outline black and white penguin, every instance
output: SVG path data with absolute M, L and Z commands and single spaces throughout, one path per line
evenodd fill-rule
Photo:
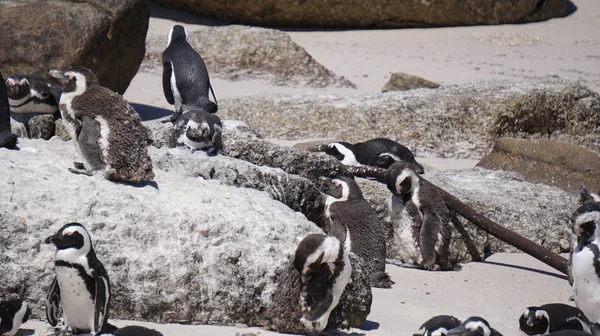
M 527 307 L 519 319 L 520 330 L 529 335 L 546 335 L 549 333 L 562 330 L 579 330 L 591 333 L 589 322 L 581 310 L 566 304 L 556 303 L 542 305 L 539 307 Z
M 19 299 L 12 299 L 4 302 L 0 302 L 0 335 L 11 336 L 15 335 L 23 323 L 27 322 L 31 314 L 31 310 L 28 306 L 27 303 Z
M 415 160 L 414 155 L 408 148 L 392 140 L 381 138 L 378 138 L 353 144 L 346 142 L 334 142 L 327 145 L 317 147 L 317 149 L 335 157 L 345 165 L 359 166 L 362 165 L 374 166 L 386 169 L 395 162 L 405 162 L 410 163 L 414 166 L 414 170 L 420 174 L 424 173 L 423 167 Z
M 219 117 L 214 114 L 205 112 L 201 110 L 185 111 L 177 120 L 174 126 L 176 143 L 188 147 L 193 151 L 198 150 L 202 150 L 208 153 L 216 153 L 222 149 L 221 135 L 222 133 L 222 125 Z
M 52 91 L 60 90 L 60 87 L 55 83 L 43 77 L 36 75 L 13 75 L 5 81 L 11 112 L 14 114 L 53 114 L 58 112 L 58 103 Z
M 163 90 L 167 102 L 175 107 L 175 114 L 168 121 L 174 121 L 186 110 L 198 109 L 210 113 L 216 113 L 218 109 L 216 102 L 216 98 L 210 82 L 208 71 L 202 58 L 192 47 L 187 40 L 187 32 L 183 26 L 179 25 L 174 25 L 169 33 L 167 47 L 162 53 L 163 71 Z M 209 89 L 212 94 L 215 103 L 209 100 Z
M 344 243 L 348 234 L 348 230 L 343 224 L 336 222 L 331 227 L 328 235 L 320 234 L 311 234 L 305 237 L 298 245 L 295 252 L 294 267 L 301 275 L 301 292 L 300 301 L 302 313 L 301 322 L 309 334 L 321 332 L 327 325 L 330 314 L 337 305 L 350 278 L 352 269 L 348 254 L 348 250 Z
M 460 320 L 452 316 L 448 315 L 440 315 L 431 318 L 422 324 L 417 333 L 412 336 L 446 336 L 449 330 L 456 328 L 462 324 Z
M 90 174 L 96 171 L 103 171 L 107 179 L 114 181 L 126 181 L 135 183 L 153 180 L 154 176 L 151 159 L 148 154 L 149 133 L 147 129 L 142 125 L 140 116 L 123 97 L 109 89 L 100 86 L 96 77 L 90 70 L 82 67 L 77 67 L 65 72 L 57 70 L 53 70 L 49 73 L 61 83 L 63 92 L 60 99 L 60 110 L 64 124 L 70 135 L 76 148 L 83 158 L 87 171 L 70 170 L 74 172 Z
M 390 288 L 393 283 L 385 272 L 386 250 L 386 239 L 380 219 L 375 211 L 363 196 L 360 188 L 353 178 L 343 177 L 332 179 L 321 177 L 322 187 L 321 191 L 327 195 L 325 202 L 325 216 L 330 222 L 332 227 L 339 224 L 347 226 L 348 232 L 345 243 L 346 248 L 363 259 L 365 263 L 365 268 L 368 273 L 372 287 Z
M 450 270 L 455 269 L 459 266 L 450 258 L 449 249 L 452 233 L 452 216 L 441 196 L 431 184 L 419 176 L 411 164 L 403 162 L 396 162 L 386 170 L 386 184 L 392 195 L 390 201 L 390 214 L 394 227 L 395 238 L 398 243 L 398 259 L 408 266 L 414 266 L 423 268 L 427 270 Z
M 592 323 L 600 323 L 600 240 L 598 226 L 600 223 L 600 206 L 595 204 L 584 204 L 577 209 L 572 216 L 571 221 L 573 234 L 573 252 L 571 258 L 571 274 L 573 282 L 573 287 L 574 299 L 577 306 Z
M 56 245 L 55 262 L 55 271 L 56 275 L 48 291 L 46 303 L 46 315 L 49 323 L 54 327 L 58 324 L 60 307 L 62 306 L 65 324 L 73 333 L 96 333 L 102 330 L 107 324 L 111 292 L 109 277 L 103 265 L 97 258 L 93 248 L 91 238 L 87 230 L 80 223 L 70 223 L 65 225 L 55 234 L 46 238 L 45 243 Z
M 0 148 L 14 148 L 17 143 L 17 136 L 12 133 L 10 124 L 11 120 L 10 114 L 10 110 L 6 88 L 6 87 L 0 85 Z M 4 80 L 0 72 L 0 81 L 4 82 Z
M 469 318 L 461 323 L 461 325 L 451 330 L 446 334 L 449 336 L 501 336 L 503 335 L 491 327 L 489 323 L 484 319 L 480 317 L 475 316 Z
M 115 331 L 109 332 L 101 332 L 96 336 L 163 336 L 163 334 L 155 330 L 140 326 L 128 326 L 116 329 Z

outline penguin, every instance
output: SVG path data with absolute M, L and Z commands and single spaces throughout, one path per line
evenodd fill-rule
M 329 221 L 332 227 L 339 224 L 345 225 L 348 230 L 345 243 L 346 248 L 360 257 L 364 260 L 366 270 L 369 276 L 371 285 L 375 287 L 390 288 L 393 283 L 385 272 L 386 250 L 386 241 L 381 222 L 377 214 L 364 197 L 360 188 L 353 178 L 347 177 L 340 177 L 333 179 L 321 177 L 321 191 L 326 194 L 324 215 Z
M 6 88 L 6 86 L 0 85 L 0 148 L 15 148 L 17 143 L 17 136 L 12 133 L 10 124 L 11 120 L 10 115 L 10 110 Z M 4 78 L 0 72 L 0 81 L 4 83 Z
M 480 317 L 475 316 L 469 318 L 461 323 L 461 325 L 455 328 L 448 331 L 447 335 L 450 336 L 501 336 L 503 335 L 491 327 L 489 323 L 484 319 Z
M 573 235 L 573 249 L 571 259 L 571 274 L 574 300 L 577 306 L 585 315 L 591 323 L 600 323 L 600 293 L 597 288 L 600 288 L 600 239 L 598 229 L 600 222 L 600 206 L 595 204 L 584 204 L 577 209 L 573 214 L 571 220 Z
M 96 335 L 100 336 L 163 336 L 163 334 L 155 330 L 140 326 L 127 326 L 125 327 L 116 329 L 116 330 L 111 332 L 103 331 Z
M 519 319 L 519 324 L 521 331 L 528 335 L 546 335 L 549 333 L 562 330 L 577 330 L 591 333 L 589 322 L 581 310 L 572 306 L 560 303 L 544 304 L 539 307 L 527 307 Z
M 62 93 L 60 97 L 60 109 L 64 124 L 72 139 L 77 150 L 81 155 L 88 170 L 69 169 L 73 172 L 91 175 L 97 171 L 102 171 L 108 180 L 138 183 L 153 180 L 154 176 L 151 159 L 148 154 L 149 134 L 148 130 L 142 125 L 140 116 L 129 103 L 118 94 L 99 85 L 97 78 L 90 70 L 82 67 L 77 67 L 65 72 L 57 70 L 50 70 L 50 75 L 60 81 L 62 88 Z
M 591 204 L 595 204 L 599 206 L 600 206 L 600 193 L 592 193 L 587 190 L 583 185 L 580 185 L 580 202 L 579 200 L 580 205 Z
M 395 162 L 404 162 L 411 163 L 418 174 L 423 174 L 424 170 L 422 166 L 416 162 L 414 155 L 408 148 L 392 140 L 383 138 L 378 138 L 353 144 L 346 142 L 334 142 L 324 146 L 318 146 L 317 149 L 333 156 L 346 165 L 359 166 L 363 165 L 374 166 L 386 169 Z
M 13 75 L 8 78 L 5 83 L 8 95 L 10 109 L 13 114 L 53 114 L 58 112 L 58 103 L 53 92 L 61 88 L 55 83 L 37 75 Z
M 0 335 L 9 336 L 15 335 L 23 323 L 27 322 L 32 312 L 27 303 L 19 299 L 12 299 L 4 302 L 0 302 Z
M 450 257 L 449 250 L 452 233 L 452 214 L 439 194 L 431 184 L 419 176 L 410 163 L 402 162 L 396 162 L 387 169 L 385 174 L 386 184 L 392 195 L 390 201 L 390 214 L 394 227 L 395 239 L 399 244 L 398 258 L 408 266 L 414 266 L 429 270 L 453 270 L 459 267 Z
M 109 313 L 111 290 L 109 277 L 104 267 L 97 257 L 93 248 L 91 238 L 87 230 L 80 223 L 67 223 L 57 233 L 45 239 L 45 243 L 56 245 L 55 262 L 55 271 L 56 275 L 49 289 L 46 300 L 46 315 L 48 321 L 54 328 L 58 322 L 61 305 L 66 326 L 74 333 L 96 333 L 104 329 L 105 325 L 110 326 L 107 322 Z
M 296 249 L 294 259 L 294 268 L 300 273 L 301 281 L 301 289 L 300 302 L 302 314 L 301 321 L 309 334 L 318 333 L 324 330 L 327 325 L 330 314 L 337 305 L 350 279 L 352 268 L 345 243 L 348 233 L 347 227 L 342 223 L 334 222 L 328 235 L 320 234 L 310 234 L 300 241 Z
M 460 320 L 452 316 L 448 315 L 440 315 L 431 318 L 422 324 L 417 333 L 412 336 L 446 336 L 449 330 L 456 328 L 462 324 Z
M 170 31 L 168 37 L 167 48 L 162 52 L 163 72 L 163 91 L 167 102 L 175 107 L 175 114 L 164 122 L 173 122 L 186 110 L 199 109 L 209 113 L 216 113 L 218 109 L 217 101 L 211 85 L 207 68 L 202 58 L 192 47 L 187 40 L 188 35 L 186 29 L 180 25 L 174 25 Z M 215 103 L 209 100 L 209 89 L 212 94 Z
M 216 154 L 222 147 L 221 137 L 222 131 L 222 125 L 220 119 L 214 114 L 208 113 L 201 110 L 191 110 L 183 113 L 177 120 L 174 125 L 176 143 L 188 147 L 193 151 L 198 150 L 203 150 L 210 154 L 212 153 Z

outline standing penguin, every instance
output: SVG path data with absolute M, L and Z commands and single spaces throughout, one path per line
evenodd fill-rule
M 591 330 L 588 321 L 582 311 L 575 307 L 569 305 L 557 303 L 543 305 L 539 307 L 527 307 L 519 319 L 519 324 L 521 331 L 528 335 L 547 335 L 548 333 L 563 330 L 575 330 L 584 331 L 590 334 Z
M 46 315 L 49 323 L 54 327 L 58 324 L 60 306 L 62 306 L 66 326 L 74 333 L 97 333 L 107 326 L 111 292 L 109 277 L 103 265 L 97 258 L 93 248 L 91 238 L 87 230 L 80 223 L 67 223 L 55 234 L 45 239 L 45 243 L 55 245 L 57 249 L 55 255 L 55 269 L 56 275 L 47 294 L 46 307 Z
M 0 85 L 0 148 L 4 147 L 7 148 L 14 148 L 17 143 L 17 136 L 11 132 L 10 119 L 10 111 L 7 93 L 5 85 Z M 4 82 L 4 80 L 0 72 L 0 81 Z
M 386 238 L 380 221 L 376 212 L 364 198 L 358 185 L 353 178 L 343 177 L 332 179 L 322 177 L 322 190 L 327 196 L 325 203 L 325 217 L 330 221 L 332 226 L 340 224 L 345 225 L 349 231 L 345 241 L 346 248 L 363 259 L 372 287 L 390 288 L 393 283 L 385 272 L 386 248 Z
M 15 335 L 23 323 L 27 322 L 31 314 L 31 310 L 28 306 L 27 303 L 19 299 L 7 300 L 9 301 L 0 302 L 0 335 L 11 336 Z
M 446 334 L 449 336 L 501 336 L 503 335 L 491 327 L 489 323 L 484 319 L 480 317 L 475 316 L 469 318 L 463 322 L 460 326 L 451 330 Z
M 452 232 L 451 221 L 452 215 L 439 194 L 428 181 L 421 179 L 410 163 L 396 162 L 386 170 L 386 184 L 392 195 L 390 203 L 390 215 L 394 226 L 395 238 L 399 245 L 398 258 L 406 264 L 421 267 L 427 270 L 452 270 L 458 265 L 450 259 L 449 249 Z
M 216 102 L 216 98 L 210 82 L 208 71 L 202 58 L 191 46 L 187 41 L 187 32 L 183 26 L 175 24 L 169 32 L 167 48 L 162 52 L 163 72 L 163 90 L 167 102 L 175 107 L 175 113 L 171 118 L 165 121 L 175 121 L 186 110 L 198 109 L 210 113 L 216 113 L 218 109 Z M 215 101 L 214 104 L 209 98 L 209 89 Z
M 13 75 L 7 79 L 5 83 L 7 90 L 11 112 L 14 114 L 53 114 L 58 112 L 58 102 L 52 92 L 60 91 L 60 87 L 55 83 L 37 75 Z
M 201 110 L 191 110 L 183 113 L 177 120 L 174 126 L 176 143 L 182 145 L 186 146 L 193 151 L 198 150 L 203 150 L 209 153 L 216 153 L 222 149 L 221 135 L 222 131 L 222 125 L 220 119 L 214 114 L 205 112 Z
M 456 328 L 462 324 L 460 320 L 452 316 L 448 315 L 438 315 L 440 316 L 435 316 L 423 323 L 419 329 L 419 331 L 412 336 L 446 336 L 449 330 Z
M 351 144 L 347 142 L 334 142 L 327 145 L 318 146 L 317 149 L 337 158 L 342 164 L 356 166 L 365 165 L 378 167 L 386 169 L 395 162 L 405 162 L 410 163 L 418 174 L 423 174 L 424 170 L 422 166 L 416 162 L 414 155 L 408 148 L 392 140 L 383 138 L 377 138 L 362 142 Z
M 344 243 L 347 239 L 348 233 L 347 227 L 340 222 L 333 223 L 328 235 L 318 234 L 311 234 L 305 237 L 298 245 L 295 253 L 294 266 L 301 276 L 301 294 L 300 301 L 302 313 L 301 322 L 309 334 L 321 332 L 327 325 L 330 314 L 337 305 L 351 276 L 352 270 L 347 248 Z
M 103 171 L 107 179 L 114 181 L 126 181 L 136 183 L 153 180 L 152 163 L 147 150 L 149 139 L 148 130 L 142 125 L 140 116 L 121 96 L 106 88 L 100 86 L 96 77 L 89 69 L 77 67 L 65 72 L 54 70 L 50 71 L 51 75 L 60 81 L 63 92 L 60 99 L 60 109 L 63 121 L 74 143 L 77 151 L 82 155 L 87 171 L 70 170 L 90 175 L 96 171 Z

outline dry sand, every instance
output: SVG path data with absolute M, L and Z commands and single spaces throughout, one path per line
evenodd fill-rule
M 596 91 L 600 91 L 600 3 L 596 0 L 574 0 L 577 10 L 568 17 L 524 25 L 515 25 L 394 30 L 300 31 L 289 31 L 292 38 L 325 66 L 356 83 L 359 89 L 319 89 L 334 92 L 378 92 L 388 79 L 391 72 L 406 72 L 446 85 L 457 84 L 484 79 L 517 79 L 527 76 L 556 75 L 573 80 L 580 80 Z M 412 335 L 423 321 L 437 314 L 452 314 L 461 319 L 474 315 L 482 316 L 505 335 L 519 335 L 517 318 L 525 307 L 552 302 L 567 303 L 572 291 L 565 277 L 542 263 L 524 254 L 495 254 L 482 263 L 465 264 L 460 272 L 429 272 L 388 266 L 388 272 L 396 283 L 391 290 L 374 289 L 374 300 L 368 322 L 363 330 L 345 331 L 351 335 Z M 124 96 L 139 108 L 172 110 L 163 97 L 160 77 L 140 72 Z M 259 80 L 228 81 L 213 78 L 213 86 L 219 98 L 258 94 L 264 92 L 309 92 L 318 89 L 278 87 Z M 218 23 L 174 10 L 153 6 L 149 35 L 165 36 L 173 24 L 181 23 L 191 31 L 203 25 Z M 231 335 L 248 332 L 260 335 L 275 334 L 255 328 L 241 329 L 233 327 L 162 325 L 117 320 L 118 325 L 141 324 L 155 328 L 167 335 Z M 452 161 L 434 158 L 419 158 L 426 164 L 443 169 L 472 167 L 476 162 L 472 160 Z M 23 326 L 44 333 L 46 326 L 43 322 L 33 321 Z

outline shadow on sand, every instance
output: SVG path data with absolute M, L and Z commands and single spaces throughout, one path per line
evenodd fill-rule
M 174 113 L 173 111 L 158 107 L 143 104 L 135 103 L 129 103 L 136 111 L 141 117 L 142 121 L 146 121 L 160 119 L 170 116 Z

